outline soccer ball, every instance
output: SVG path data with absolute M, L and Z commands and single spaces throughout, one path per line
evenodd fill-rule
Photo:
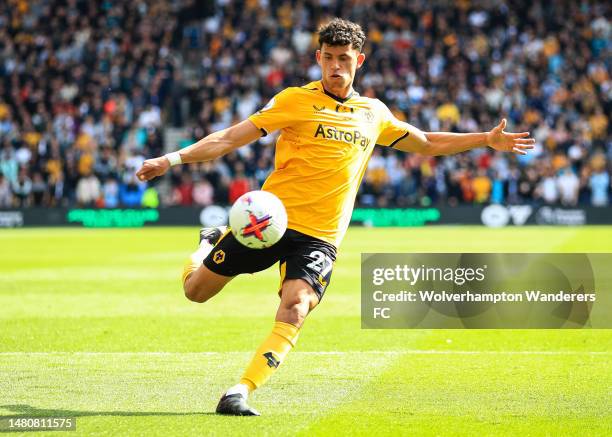
M 251 191 L 239 197 L 230 209 L 229 218 L 229 224 L 232 232 L 237 241 L 247 247 L 255 249 L 261 249 L 269 247 L 278 242 L 285 233 L 287 226 L 287 214 L 284 205 L 278 197 L 268 191 Z

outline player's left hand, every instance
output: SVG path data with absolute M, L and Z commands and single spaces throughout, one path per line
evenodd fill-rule
M 487 142 L 489 146 L 496 150 L 506 152 L 513 152 L 522 155 L 527 154 L 527 150 L 534 148 L 535 140 L 529 137 L 529 132 L 513 133 L 505 132 L 504 129 L 506 126 L 506 119 L 502 119 L 500 123 L 487 134 Z

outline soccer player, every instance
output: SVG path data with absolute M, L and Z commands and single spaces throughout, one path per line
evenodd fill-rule
M 258 250 L 245 247 L 236 241 L 231 232 L 214 229 L 202 229 L 200 246 L 186 264 L 182 278 L 186 298 L 196 302 L 205 302 L 216 294 L 238 274 L 261 271 L 279 261 L 281 279 L 280 302 L 272 331 L 258 349 L 238 384 L 228 389 L 219 402 L 216 413 L 235 415 L 259 415 L 247 402 L 248 395 L 267 381 L 295 345 L 305 318 L 320 302 L 329 284 L 337 249 L 348 227 L 356 195 L 373 149 L 375 145 L 428 155 L 447 155 L 487 146 L 499 151 L 525 154 L 534 144 L 528 133 L 509 133 L 504 131 L 505 119 L 489 132 L 465 133 L 424 132 L 407 123 L 397 120 L 380 100 L 360 96 L 352 87 L 356 71 L 363 65 L 365 34 L 358 24 L 337 18 L 320 28 L 316 60 L 322 70 L 322 79 L 300 87 L 290 87 L 277 94 L 259 111 L 238 124 L 207 136 L 187 148 L 145 161 L 137 174 L 142 181 L 163 175 L 173 165 L 213 160 L 277 130 L 282 131 L 276 143 L 275 168 L 261 188 L 280 197 L 288 212 L 288 229 L 282 239 L 272 247 Z

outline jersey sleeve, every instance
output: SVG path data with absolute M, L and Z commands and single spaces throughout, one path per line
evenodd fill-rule
M 393 147 L 397 142 L 409 136 L 412 126 L 397 119 L 391 112 L 385 104 L 379 101 L 381 117 L 379 135 L 376 144 L 383 146 Z
M 272 132 L 290 126 L 295 120 L 295 102 L 293 101 L 291 88 L 287 88 L 274 96 L 263 108 L 247 118 L 254 123 L 256 127 L 262 130 L 265 135 Z

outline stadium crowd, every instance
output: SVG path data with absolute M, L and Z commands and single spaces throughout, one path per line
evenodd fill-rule
M 377 0 L 246 0 L 242 1 L 12 0 L 0 2 L 0 208 L 23 206 L 135 206 L 228 204 L 244 192 L 260 186 L 273 167 L 273 136 L 266 137 L 215 162 L 174 167 L 170 175 L 148 184 L 138 182 L 133 175 L 144 159 L 171 150 L 248 117 L 284 87 L 304 84 L 320 77 L 314 58 L 317 25 L 336 15 L 361 23 L 368 37 L 365 66 L 357 75 L 356 88 L 361 94 L 382 99 L 397 117 L 427 131 L 471 132 L 490 129 L 506 116 L 510 131 L 530 131 L 537 142 L 535 152 L 525 156 L 502 155 L 486 148 L 450 157 L 427 157 L 376 147 L 357 200 L 360 206 L 395 206 L 488 203 L 529 203 L 606 206 L 610 201 L 612 165 L 612 80 L 610 76 L 611 4 L 603 1 L 555 2 L 555 8 L 540 0 L 501 2 L 475 1 L 441 2 Z M 166 128 L 182 128 L 185 138 L 178 144 L 164 144 Z

